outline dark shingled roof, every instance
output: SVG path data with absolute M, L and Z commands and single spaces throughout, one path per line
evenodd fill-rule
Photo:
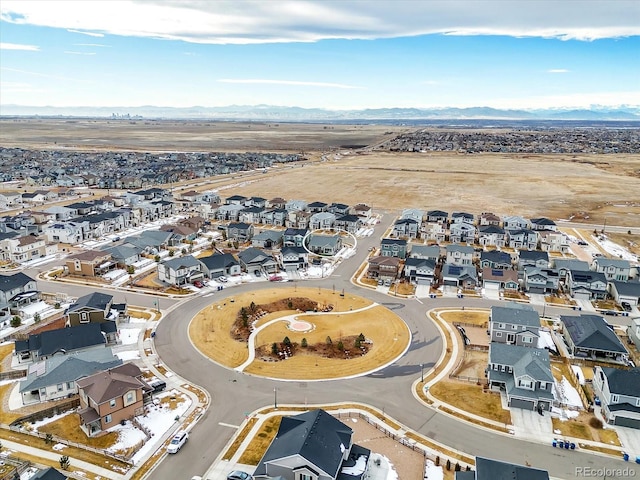
M 619 352 L 624 354 L 628 353 L 624 346 L 613 331 L 609 327 L 602 316 L 584 314 L 579 316 L 561 316 L 560 318 L 575 345 L 580 348 L 611 352 Z
M 24 273 L 20 272 L 12 275 L 0 275 L 0 291 L 8 292 L 17 288 L 25 286 L 25 285 L 30 282 L 35 280 Z
M 549 475 L 547 471 L 486 458 L 480 457 L 476 457 L 476 480 L 549 480 Z
M 84 296 L 77 299 L 77 301 L 68 308 L 68 312 L 72 312 L 86 307 L 91 308 L 102 311 L 105 311 L 110 302 L 113 300 L 113 296 L 111 295 L 98 292 L 95 292 Z
M 40 356 L 51 355 L 57 352 L 65 352 L 96 345 L 105 344 L 106 342 L 103 332 L 108 333 L 115 331 L 115 322 L 104 322 L 100 323 L 89 323 L 67 328 L 47 331 L 37 334 L 29 335 L 28 340 L 15 342 L 15 352 L 34 351 L 38 351 Z
M 343 457 L 343 451 L 351 446 L 352 429 L 333 417 L 323 410 L 314 410 L 302 414 L 290 417 L 283 417 L 277 434 L 258 465 L 254 476 L 266 474 L 266 463 L 278 459 L 295 455 L 299 455 L 309 462 L 335 478 L 341 466 Z
M 68 477 L 62 473 L 52 467 L 46 468 L 48 469 L 38 471 L 34 476 L 30 477 L 33 480 L 66 480 Z
M 615 368 L 607 367 L 602 369 L 607 378 L 610 392 L 613 394 L 623 395 L 635 397 L 640 397 L 640 368 L 633 368 L 629 370 L 623 370 Z

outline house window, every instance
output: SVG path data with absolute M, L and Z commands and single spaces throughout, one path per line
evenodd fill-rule
M 496 332 L 496 337 L 502 337 L 502 332 Z
M 109 414 L 104 417 L 104 421 L 107 425 L 108 424 L 112 422 L 112 416 L 113 415 Z
M 126 400 L 127 404 L 133 403 L 134 399 L 134 392 L 128 392 L 126 396 Z
M 619 399 L 619 396 L 617 394 L 613 394 L 611 397 L 611 403 L 618 403 Z
M 523 337 L 523 342 L 526 343 L 532 343 L 532 337 L 525 336 L 527 337 Z
M 500 323 L 498 326 L 498 328 L 503 329 L 505 329 L 505 325 L 504 323 Z
M 519 381 L 519 386 L 523 387 L 524 388 L 531 388 L 532 384 L 531 381 L 522 379 L 520 380 Z
M 80 315 L 80 322 L 83 323 L 88 323 L 89 321 L 89 317 L 87 312 L 81 312 Z
M 111 399 L 110 402 L 110 407 L 113 408 L 116 406 L 116 401 L 115 399 Z
M 64 390 L 63 385 L 64 384 L 57 384 L 57 390 L 58 392 L 62 392 Z
M 73 382 L 67 382 L 66 387 L 69 390 L 73 389 Z
M 314 478 L 312 475 L 304 473 L 298 473 L 297 480 L 314 480 Z

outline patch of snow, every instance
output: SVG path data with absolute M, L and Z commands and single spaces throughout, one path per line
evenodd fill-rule
M 578 380 L 580 385 L 584 385 L 585 383 L 585 378 L 581 367 L 576 365 L 571 365 L 571 368 Z
M 444 474 L 442 466 L 436 466 L 433 461 L 427 460 L 426 464 L 425 469 L 424 479 L 433 480 L 444 480 Z
M 341 453 L 344 454 L 344 453 L 346 449 L 344 445 L 344 444 L 341 443 L 340 446 Z
M 341 473 L 349 475 L 358 476 L 362 475 L 364 473 L 367 463 L 367 456 L 363 455 L 360 455 L 353 466 L 345 467 L 341 468 Z M 341 447 L 344 448 L 344 447 L 341 443 Z
M 29 480 L 35 476 L 39 471 L 39 469 L 35 467 L 28 467 L 20 476 L 20 480 Z
M 388 480 L 398 480 L 398 476 L 396 471 L 393 467 L 393 465 L 388 458 L 383 455 L 376 453 L 372 453 L 369 464 L 369 471 L 374 471 L 374 468 L 376 473 L 370 476 L 373 478 L 378 478 Z
M 608 239 L 607 239 L 605 235 L 599 235 L 593 237 L 600 247 L 616 258 L 622 259 L 635 262 L 638 261 L 638 257 L 634 254 L 624 247 L 617 244 Z
M 140 358 L 140 354 L 138 350 L 131 350 L 129 351 L 125 351 L 114 353 L 116 356 L 124 362 L 131 360 L 139 359 Z
M 562 381 L 558 384 L 557 380 L 554 384 L 554 398 L 563 404 L 580 408 L 584 408 L 583 407 L 582 401 L 577 391 L 563 375 Z
M 556 428 L 553 432 L 554 434 L 559 435 L 561 434 L 561 430 L 557 429 Z
M 565 410 L 564 413 L 568 419 L 576 418 L 579 416 L 579 412 L 576 410 Z
M 39 427 L 43 426 L 60 419 L 70 414 L 70 412 L 68 411 L 57 415 L 37 421 L 36 421 L 31 424 L 36 431 Z
M 537 348 L 542 348 L 540 349 L 548 348 L 555 351 L 557 349 L 553 340 L 550 332 L 542 330 L 540 330 L 538 335 L 540 335 L 538 339 Z
M 358 421 L 358 419 L 357 418 L 353 418 L 350 420 L 354 423 L 357 423 Z
M 67 447 L 67 445 L 59 443 L 56 443 L 52 448 L 53 450 L 60 451 Z
M 141 329 L 131 328 L 125 328 L 119 330 L 119 339 L 123 345 L 129 345 L 137 343 L 138 339 Z

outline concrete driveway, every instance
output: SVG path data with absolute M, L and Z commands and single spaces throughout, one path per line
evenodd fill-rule
M 626 453 L 628 453 L 631 459 L 635 460 L 636 457 L 640 457 L 640 430 L 632 428 L 624 427 L 610 427 L 615 429 L 624 448 Z
M 418 298 L 429 298 L 430 292 L 430 285 L 417 285 L 416 288 L 415 292 L 415 296 Z
M 590 312 L 594 312 L 596 311 L 593 305 L 590 300 L 575 299 L 577 306 L 581 307 L 582 312 L 583 311 Z
M 515 435 L 516 437 L 529 438 L 535 438 L 540 440 L 553 439 L 553 430 L 551 416 L 549 412 L 543 412 L 544 415 L 540 415 L 537 411 L 533 411 L 516 408 L 510 408 L 511 417 Z

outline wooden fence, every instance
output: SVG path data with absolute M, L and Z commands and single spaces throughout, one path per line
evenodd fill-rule
M 14 379 L 18 378 L 22 378 L 26 376 L 27 371 L 25 370 L 10 370 L 12 371 L 0 372 L 0 380 Z

